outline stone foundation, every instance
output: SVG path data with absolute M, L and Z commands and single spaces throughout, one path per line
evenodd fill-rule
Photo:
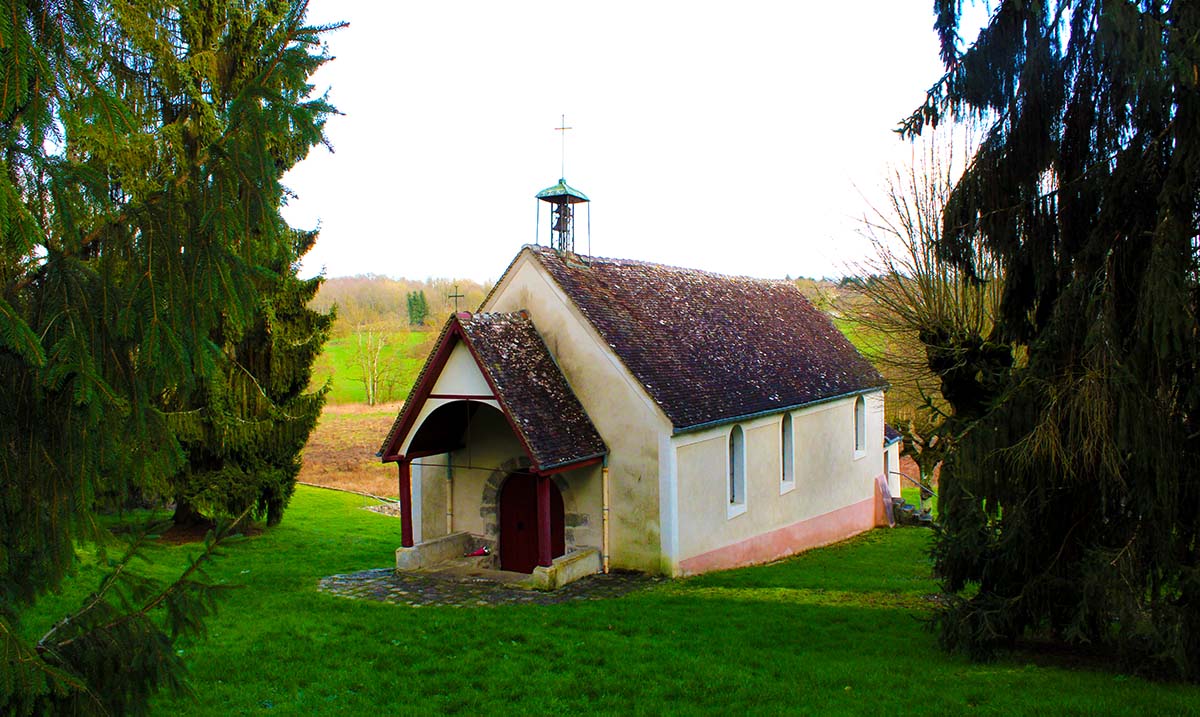
M 456 558 L 460 558 L 477 547 L 479 539 L 467 532 L 458 532 L 418 544 L 408 548 L 402 546 L 396 550 L 396 570 L 412 570 L 424 568 Z

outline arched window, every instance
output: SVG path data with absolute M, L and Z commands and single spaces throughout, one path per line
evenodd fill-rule
M 792 415 L 785 412 L 781 424 L 781 491 L 794 487 L 795 475 L 794 440 Z
M 857 396 L 854 406 L 854 411 L 855 449 L 856 457 L 866 453 L 866 420 L 865 401 L 862 396 Z
M 746 502 L 746 487 L 745 470 L 746 466 L 744 433 L 740 425 L 736 425 L 732 428 L 729 439 L 728 452 L 729 463 L 728 468 L 728 493 L 730 516 L 744 511 Z

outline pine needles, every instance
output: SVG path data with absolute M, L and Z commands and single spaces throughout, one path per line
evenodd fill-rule
M 180 685 L 179 666 L 168 650 L 173 636 L 198 629 L 212 606 L 192 569 L 154 605 L 166 618 L 150 620 L 146 599 L 154 589 L 121 567 L 119 579 L 97 591 L 101 597 L 36 650 L 13 642 L 12 621 L 72 567 L 78 542 L 104 539 L 95 519 L 97 509 L 141 497 L 192 496 L 186 477 L 211 473 L 228 477 L 228 490 L 202 503 L 210 515 L 240 516 L 250 509 L 278 523 L 294 482 L 298 452 L 321 407 L 322 393 L 306 393 L 311 363 L 327 334 L 330 318 L 305 308 L 320 281 L 296 279 L 296 265 L 316 236 L 290 228 L 280 217 L 283 174 L 319 142 L 331 105 L 311 96 L 307 78 L 328 58 L 319 44 L 323 28 L 306 27 L 304 1 L 195 2 L 55 0 L 0 4 L 0 424 L 0 608 L 6 639 L 0 709 L 40 709 L 49 701 L 87 711 L 138 712 L 156 687 Z M 124 674 L 113 674 L 132 655 L 145 655 Z M 30 679 L 13 683 L 9 667 Z
M 958 6 L 938 3 L 946 74 L 899 131 L 910 137 L 950 116 L 987 123 L 986 138 L 947 202 L 938 254 L 971 271 L 970 249 L 977 236 L 1004 267 L 1005 285 L 994 335 L 1023 358 L 974 391 L 980 415 L 942 469 L 941 532 L 933 551 L 949 597 L 939 622 L 942 644 L 982 658 L 1030 633 L 1107 650 L 1138 671 L 1200 680 L 1200 398 L 1196 378 L 1200 363 L 1200 257 L 1197 253 L 1200 210 L 1200 73 L 1200 8 L 1195 3 L 1062 0 L 1055 2 L 1001 2 L 980 37 L 964 52 L 957 51 Z

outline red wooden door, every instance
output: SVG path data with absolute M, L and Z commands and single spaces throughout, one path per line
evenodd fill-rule
M 502 569 L 516 572 L 531 573 L 538 562 L 537 480 L 536 476 L 513 474 L 508 477 L 501 489 L 499 500 L 500 523 L 499 548 Z M 565 554 L 564 509 L 562 497 L 553 480 L 549 479 L 552 556 L 557 557 Z

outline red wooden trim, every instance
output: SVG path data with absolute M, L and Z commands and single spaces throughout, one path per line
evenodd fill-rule
M 388 462 L 421 457 L 415 454 L 402 457 L 397 451 L 413 427 L 420 410 L 429 398 L 439 398 L 462 400 L 495 400 L 514 434 L 518 439 L 532 464 L 531 472 L 539 473 L 536 457 L 521 426 L 514 420 L 511 411 L 473 345 L 466 335 L 455 314 L 451 319 L 444 335 L 422 373 L 421 383 L 415 387 L 397 419 L 397 427 L 390 442 L 383 453 L 382 462 Z M 441 374 L 454 346 L 459 340 L 466 346 L 483 377 L 492 391 L 492 395 L 476 395 L 432 394 L 432 388 Z M 603 458 L 597 457 L 582 462 L 553 467 L 543 474 L 550 475 L 574 468 L 587 466 L 599 462 Z
M 465 400 L 496 400 L 496 396 L 492 394 L 437 394 L 431 393 L 425 398 L 430 399 L 442 399 Z
M 412 500 L 410 463 L 407 459 L 401 459 L 398 464 L 398 487 L 401 509 L 402 531 L 402 547 L 413 547 L 414 543 L 413 535 Z
M 602 455 L 581 461 L 557 466 L 547 470 L 535 471 L 530 471 L 542 476 L 549 476 L 578 468 L 586 467 L 598 464 L 603 461 L 604 456 Z
M 537 478 L 537 513 L 538 545 L 538 565 L 547 567 L 551 566 L 552 562 L 550 493 L 550 485 L 551 479 L 539 474 Z

